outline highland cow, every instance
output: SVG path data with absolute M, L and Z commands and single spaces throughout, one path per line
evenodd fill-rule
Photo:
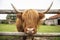
M 21 12 L 14 7 L 13 4 L 11 4 L 17 14 L 16 15 L 17 17 L 16 21 L 16 25 L 18 32 L 24 32 L 30 35 L 32 35 L 36 33 L 37 31 L 37 27 L 38 23 L 46 16 L 44 14 L 48 12 L 50 9 L 53 3 L 53 1 L 47 10 L 43 12 L 39 12 L 36 10 L 32 9 L 28 9 L 22 12 Z

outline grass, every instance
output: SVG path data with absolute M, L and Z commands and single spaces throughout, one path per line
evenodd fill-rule
M 60 26 L 52 26 L 42 25 L 40 26 L 39 26 L 37 31 L 40 32 L 60 32 Z M 0 24 L 0 32 L 17 32 L 17 30 L 15 24 Z
M 0 24 L 0 32 L 16 32 L 17 30 L 15 25 L 13 24 Z
M 37 31 L 40 32 L 44 32 L 42 33 L 47 32 L 47 33 L 50 32 L 60 32 L 60 26 L 49 26 L 45 25 L 41 25 L 39 26 Z M 0 32 L 17 32 L 17 30 L 15 24 L 0 24 Z M 0 36 L 0 40 L 6 40 L 10 39 L 10 40 L 14 38 L 15 38 L 17 37 L 7 36 L 8 37 L 4 36 Z M 57 37 L 52 40 L 60 40 L 60 37 Z M 9 39 L 6 39 L 7 38 Z
M 42 25 L 38 27 L 38 32 L 60 32 L 60 26 L 52 26 Z

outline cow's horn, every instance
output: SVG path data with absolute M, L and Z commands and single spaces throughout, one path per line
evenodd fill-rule
M 52 6 L 53 2 L 52 2 L 47 10 L 43 12 L 44 14 L 48 12 Z
M 15 11 L 15 12 L 19 12 L 12 3 L 11 4 L 11 5 Z

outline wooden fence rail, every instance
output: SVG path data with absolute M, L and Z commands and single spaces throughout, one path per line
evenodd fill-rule
M 0 14 L 15 14 L 17 13 L 13 10 L 0 10 Z M 51 9 L 53 10 L 49 10 L 48 13 L 45 14 L 59 14 L 60 14 L 60 10 L 60 9 Z M 42 10 L 36 9 L 39 13 L 40 12 L 42 11 L 42 12 L 46 10 L 47 9 L 40 9 Z M 21 10 L 19 11 L 22 12 L 25 10 L 23 9 Z M 59 12 L 59 13 L 58 13 L 58 12 Z
M 0 36 L 22 36 L 20 37 L 25 36 L 29 36 L 29 35 L 22 32 L 0 32 Z M 60 33 L 37 33 L 31 36 L 38 37 L 60 37 Z

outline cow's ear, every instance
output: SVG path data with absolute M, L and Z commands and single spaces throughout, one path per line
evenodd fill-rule
M 38 13 L 39 15 L 39 19 L 42 19 L 46 16 L 42 13 Z
M 19 12 L 15 15 L 17 16 L 15 17 L 22 18 L 22 16 L 23 12 Z

